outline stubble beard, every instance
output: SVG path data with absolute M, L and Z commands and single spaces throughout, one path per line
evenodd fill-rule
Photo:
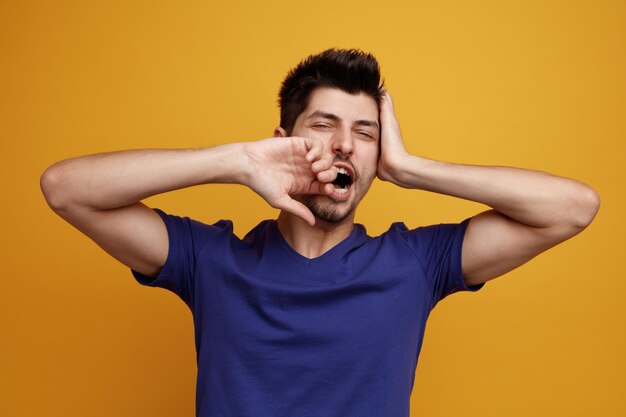
M 345 201 L 336 201 L 331 196 L 305 195 L 301 195 L 301 201 L 312 213 L 315 217 L 326 222 L 335 224 L 340 223 L 347 219 L 355 211 L 357 206 L 369 188 L 375 176 L 365 174 L 366 178 L 359 177 L 353 184 L 353 196 L 351 202 Z
M 325 196 L 304 195 L 302 198 L 302 202 L 312 213 L 318 219 L 331 223 L 341 223 L 352 214 L 356 207 L 357 201 L 356 199 L 353 200 L 348 208 L 343 210 L 339 206 L 340 202 L 335 202 L 331 197 Z M 320 202 L 320 199 L 324 199 L 329 202 Z

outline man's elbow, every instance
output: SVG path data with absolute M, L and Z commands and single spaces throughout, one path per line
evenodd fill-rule
M 579 231 L 584 230 L 594 219 L 600 207 L 600 198 L 598 193 L 592 188 L 586 185 L 582 185 L 580 192 L 578 192 L 575 200 L 574 209 L 572 210 L 571 225 Z
M 52 210 L 56 212 L 62 211 L 66 205 L 66 200 L 63 196 L 62 186 L 64 182 L 62 172 L 57 163 L 45 170 L 40 179 L 40 187 L 46 201 Z

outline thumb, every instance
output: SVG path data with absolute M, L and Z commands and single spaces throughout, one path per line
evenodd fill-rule
M 313 226 L 315 223 L 315 218 L 311 211 L 303 204 L 293 199 L 289 196 L 287 194 L 274 203 L 274 207 L 284 210 L 293 214 L 301 218 L 306 221 L 309 225 Z

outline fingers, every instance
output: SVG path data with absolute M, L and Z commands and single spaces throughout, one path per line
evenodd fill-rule
M 386 89 L 382 101 L 380 112 L 381 124 L 383 129 L 391 124 L 395 128 L 398 123 L 394 108 L 393 101 L 392 97 Z
M 331 195 L 334 191 L 334 185 L 329 182 L 325 182 L 313 181 L 310 186 L 306 193 L 307 194 L 327 195 Z
M 317 180 L 312 182 L 309 186 L 306 194 L 316 194 L 329 195 L 333 193 L 333 187 L 330 183 L 336 179 L 337 175 L 337 170 L 333 166 L 333 156 L 329 154 L 324 154 L 324 144 L 322 140 L 311 138 L 301 138 L 305 140 L 305 144 L 308 150 L 305 159 L 311 163 L 311 171 Z
M 335 179 L 336 175 L 336 170 L 333 166 L 333 157 L 330 155 L 325 155 L 311 165 L 311 169 L 313 173 L 317 175 L 320 181 L 331 181 Z M 322 178 L 323 177 L 328 177 L 326 180 Z M 319 176 L 320 174 L 324 174 L 320 178 Z
M 324 155 L 324 144 L 322 140 L 309 138 L 304 138 L 307 142 L 307 146 L 310 148 L 305 158 L 308 162 L 312 162 L 312 165 L 311 165 L 313 172 L 318 172 L 329 169 L 332 165 L 333 159 L 332 155 Z
M 321 150 L 323 150 L 323 145 L 318 156 L 317 151 L 312 155 L 316 155 L 313 160 L 314 161 L 311 166 L 311 171 L 315 174 L 318 181 L 327 183 L 331 182 L 335 180 L 337 176 L 337 170 L 333 166 L 333 159 L 332 155 L 321 155 Z M 313 154 L 309 153 L 306 158 Z M 315 158 L 319 158 L 316 161 Z
M 380 114 L 381 112 L 381 117 L 391 117 L 395 116 L 395 115 L 392 96 L 390 95 L 388 91 L 385 90 L 382 101 L 381 109 Z
M 323 151 L 323 143 L 321 140 L 309 138 L 305 138 L 307 147 L 310 148 L 305 158 L 307 161 L 311 162 L 316 160 L 322 155 Z
M 331 166 L 331 168 L 317 173 L 317 179 L 321 182 L 326 183 L 330 183 L 334 181 L 337 177 L 338 173 L 336 168 Z
M 389 181 L 398 185 L 402 186 L 397 174 L 402 171 L 410 156 L 406 149 L 403 141 L 399 122 L 395 112 L 392 96 L 385 89 L 382 100 L 380 111 L 381 133 L 381 141 L 380 156 L 377 171 L 378 178 L 385 181 Z
M 392 98 L 388 91 L 385 90 L 380 111 L 381 133 L 385 142 L 389 137 L 394 138 L 400 138 L 401 136 L 399 122 L 396 116 Z
M 385 88 L 383 88 L 384 93 L 383 94 L 383 102 L 386 102 L 392 105 L 393 107 L 393 99 L 391 95 L 387 89 Z

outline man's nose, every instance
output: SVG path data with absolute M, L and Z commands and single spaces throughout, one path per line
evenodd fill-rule
M 353 138 L 351 132 L 343 129 L 338 129 L 333 137 L 333 153 L 337 155 L 346 156 L 351 156 L 353 152 Z

